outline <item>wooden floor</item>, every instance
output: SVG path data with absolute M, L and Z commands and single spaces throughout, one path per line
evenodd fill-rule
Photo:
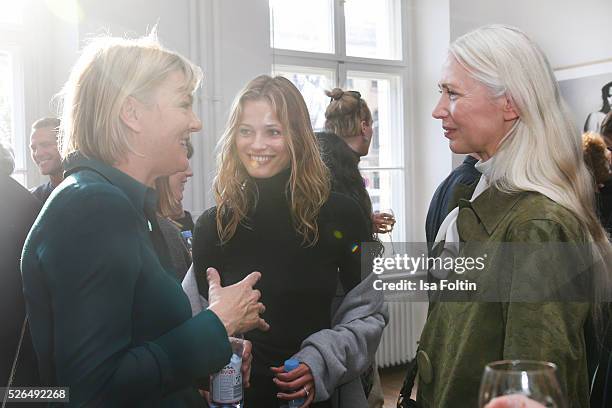
M 381 369 L 379 370 L 383 391 L 385 401 L 384 408 L 396 408 L 396 403 L 407 369 L 406 365 Z

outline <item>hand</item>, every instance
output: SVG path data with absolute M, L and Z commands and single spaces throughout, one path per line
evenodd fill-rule
M 392 231 L 396 221 L 393 215 L 383 212 L 378 213 L 373 213 L 372 215 L 373 233 L 387 233 Z
M 484 408 L 545 408 L 545 406 L 536 401 L 532 400 L 527 397 L 522 395 L 514 394 L 495 398 L 488 403 Z
M 277 398 L 285 400 L 291 400 L 300 398 L 304 398 L 305 402 L 300 408 L 310 406 L 314 399 L 315 395 L 315 385 L 311 370 L 306 364 L 300 362 L 299 367 L 287 373 L 284 370 L 284 366 L 278 367 L 271 367 L 271 369 L 275 374 L 274 382 L 283 392 L 277 393 Z
M 253 289 L 253 287 L 260 278 L 262 273 L 257 272 L 253 272 L 236 284 L 225 287 L 221 286 L 219 273 L 213 268 L 207 268 L 207 277 L 209 285 L 209 292 L 208 294 L 209 304 L 208 308 L 216 314 L 224 325 L 229 336 L 239 333 L 244 333 L 254 329 L 259 329 L 266 332 L 269 328 L 268 323 L 263 319 L 259 315 L 265 311 L 265 306 L 259 301 L 261 294 L 259 290 Z
M 250 388 L 250 375 L 252 363 L 252 359 L 253 359 L 251 351 L 252 351 L 252 344 L 249 340 L 244 340 L 243 343 L 242 364 L 241 368 L 243 383 L 244 388 Z

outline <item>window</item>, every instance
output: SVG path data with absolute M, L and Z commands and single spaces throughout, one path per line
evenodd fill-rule
M 300 91 L 304 97 L 311 117 L 312 126 L 315 131 L 323 130 L 325 123 L 325 110 L 329 100 L 323 91 L 335 87 L 335 70 L 319 68 L 311 68 L 295 66 L 277 66 L 273 74 L 280 75 L 292 81 Z
M 346 53 L 350 56 L 385 59 L 401 59 L 400 22 L 399 2 L 395 0 L 349 0 L 344 3 L 346 35 Z
M 406 240 L 405 221 L 407 199 L 405 185 L 404 147 L 405 123 L 403 119 L 407 69 L 405 45 L 401 42 L 403 13 L 401 0 L 314 0 L 309 2 L 293 0 L 270 0 L 271 26 L 271 44 L 274 55 L 273 74 L 283 76 L 291 80 L 302 93 L 306 101 L 311 117 L 313 128 L 321 131 L 324 127 L 324 113 L 330 99 L 323 92 L 339 85 L 344 90 L 358 90 L 372 111 L 374 132 L 369 154 L 361 160 L 360 167 L 375 211 L 392 209 L 398 221 L 393 232 L 393 241 Z M 388 241 L 390 237 L 381 235 L 382 240 Z
M 270 0 L 271 20 L 271 43 L 273 48 L 326 53 L 334 53 L 333 38 L 333 5 L 332 0 Z
M 0 15 L 6 12 L 0 19 L 0 139 L 6 143 L 12 146 L 15 158 L 15 170 L 12 175 L 15 179 L 25 186 L 27 181 L 26 174 L 26 143 L 25 128 L 23 75 L 21 53 L 22 46 L 20 42 L 23 35 L 23 28 L 19 28 L 22 22 L 21 7 L 13 6 L 3 1 L 0 10 Z

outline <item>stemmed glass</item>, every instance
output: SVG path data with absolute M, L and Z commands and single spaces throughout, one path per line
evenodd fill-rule
M 479 407 L 484 408 L 495 398 L 495 403 L 488 406 L 513 406 L 509 405 L 502 405 L 499 397 L 524 399 L 526 407 L 531 407 L 530 402 L 536 407 L 542 406 L 546 407 L 567 408 L 567 403 L 558 380 L 556 365 L 548 362 L 521 360 L 505 360 L 487 364 L 481 382 L 479 394 Z
M 389 215 L 391 217 L 386 217 L 386 220 L 389 222 L 385 225 L 386 229 L 386 233 L 388 234 L 389 238 L 389 242 L 391 246 L 393 256 L 394 255 L 396 254 L 395 250 L 392 237 L 393 225 L 395 222 L 395 218 L 393 210 L 389 208 L 390 209 L 385 209 L 378 211 L 376 211 L 376 213 Z

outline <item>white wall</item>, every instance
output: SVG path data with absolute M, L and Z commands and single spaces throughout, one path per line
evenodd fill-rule
M 511 1 L 487 0 L 452 0 L 450 4 L 451 18 L 451 40 L 483 24 L 500 23 L 514 25 L 524 30 L 538 42 L 548 57 L 553 67 L 558 68 L 576 64 L 582 64 L 612 58 L 612 27 L 610 20 L 612 13 L 612 0 L 515 0 Z

